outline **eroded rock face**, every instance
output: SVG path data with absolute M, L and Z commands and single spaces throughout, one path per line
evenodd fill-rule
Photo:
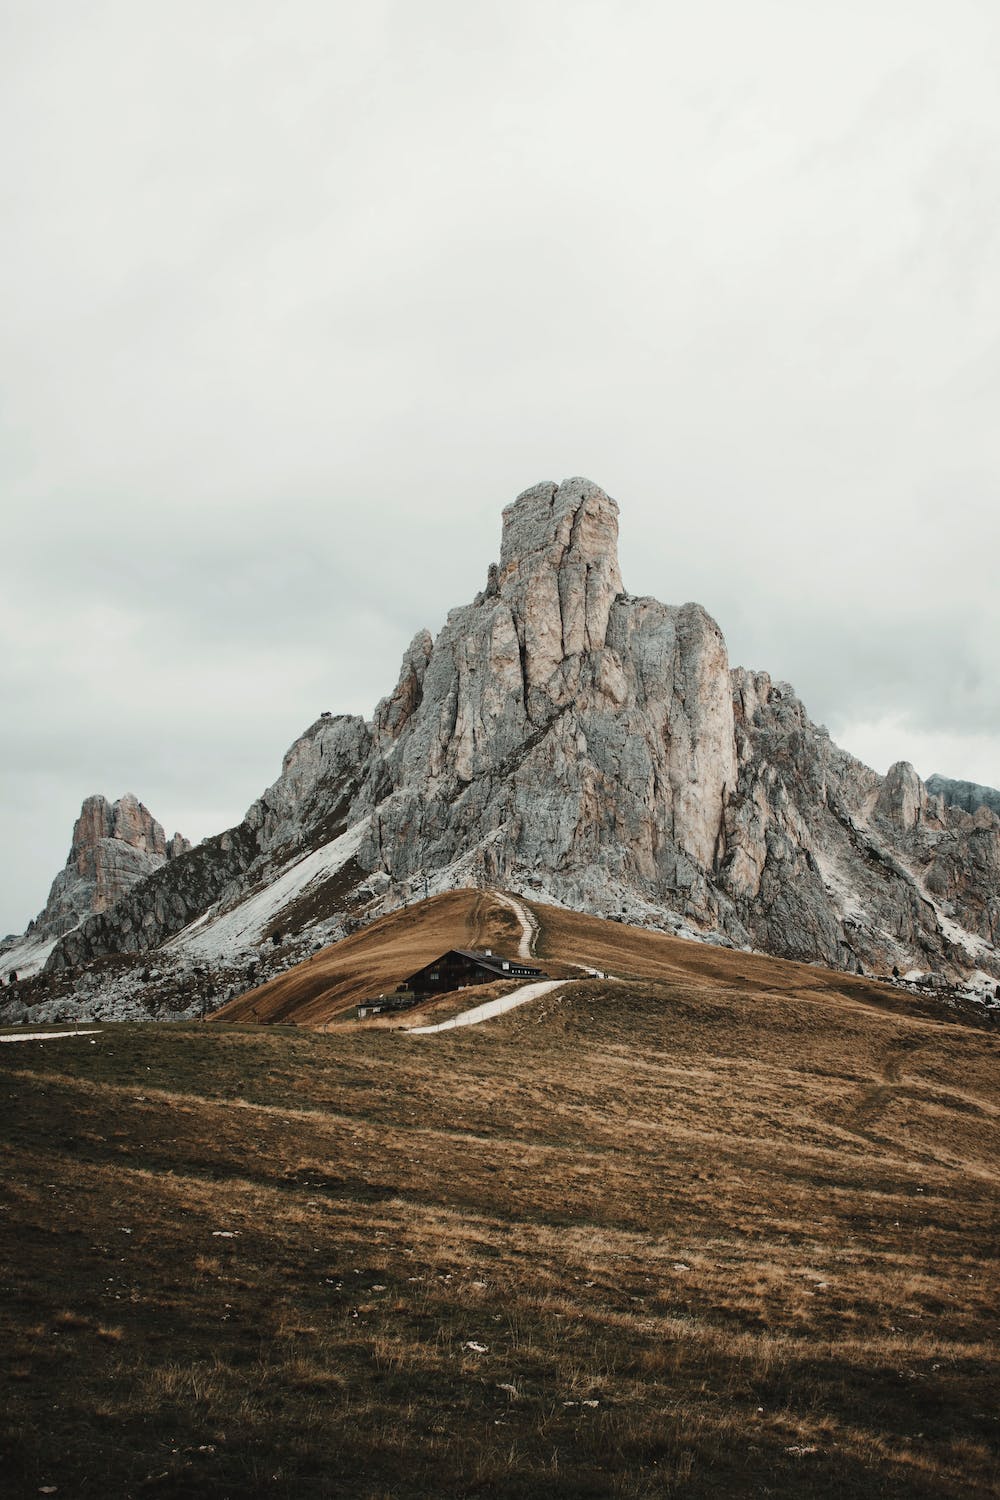
M 926 789 L 910 762 L 897 762 L 890 767 L 880 788 L 875 803 L 875 813 L 904 833 L 914 829 L 928 813 L 928 799 Z
M 1000 822 L 981 809 L 974 817 L 946 807 L 928 791 L 909 763 L 897 762 L 883 778 L 832 743 L 826 731 L 812 724 L 790 686 L 737 669 L 733 675 L 740 777 L 727 811 L 728 856 L 719 878 L 757 947 L 794 957 L 819 958 L 830 965 L 881 973 L 914 967 L 937 972 L 1000 971 L 1000 955 L 996 954 Z
M 28 929 L 36 938 L 60 937 L 89 916 L 107 911 L 139 882 L 191 847 L 178 833 L 168 843 L 162 827 L 145 806 L 129 793 L 113 804 L 100 794 L 86 798 L 74 827 L 70 852 L 65 866 L 53 883 L 46 906 Z
M 263 889 L 294 860 L 354 828 L 363 887 L 398 902 L 419 891 L 425 877 L 534 891 L 606 915 L 640 902 L 740 944 L 851 969 L 1000 970 L 1000 823 L 986 805 L 969 814 L 930 796 L 911 766 L 900 762 L 883 778 L 840 749 L 809 718 L 790 686 L 729 665 L 720 629 L 699 605 L 671 606 L 624 592 L 617 557 L 618 506 L 590 481 L 575 479 L 528 489 L 504 512 L 500 557 L 472 604 L 452 610 L 436 640 L 420 631 L 406 651 L 395 690 L 377 706 L 372 720 L 323 716 L 291 747 L 277 780 L 235 829 L 180 856 L 64 938 L 49 962 L 56 967 L 104 953 L 147 951 L 210 909 L 222 910 Z M 117 816 L 145 857 L 155 837 L 131 806 Z M 116 841 L 107 805 L 87 810 L 89 839 Z
M 371 733 L 363 719 L 355 716 L 322 716 L 286 751 L 279 779 L 250 807 L 243 824 L 253 835 L 257 854 L 279 862 L 283 852 L 316 847 L 344 830 L 349 802 L 357 787 L 359 768 L 365 764 L 371 748 Z
M 376 750 L 382 754 L 385 778 L 371 775 L 351 817 L 370 811 L 373 823 L 358 858 L 397 882 L 467 857 L 473 877 L 494 883 L 544 874 L 552 892 L 586 905 L 592 891 L 620 883 L 653 895 L 665 886 L 693 889 L 698 911 L 707 911 L 703 874 L 720 856 L 724 802 L 736 778 L 731 695 L 725 646 L 717 626 L 697 605 L 674 608 L 623 593 L 617 555 L 618 506 L 585 479 L 526 490 L 504 513 L 500 563 L 473 604 L 451 612 L 436 642 L 421 637 L 409 651 L 396 693 L 375 711 Z

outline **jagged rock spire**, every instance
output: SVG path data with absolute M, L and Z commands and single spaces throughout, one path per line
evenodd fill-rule
M 605 647 L 611 605 L 623 589 L 618 560 L 618 505 L 597 486 L 584 478 L 572 478 L 559 485 L 547 482 L 525 491 L 504 511 L 500 566 L 497 578 L 498 593 L 510 608 L 524 652 L 528 688 L 544 686 L 566 657 Z
M 74 826 L 70 850 L 65 867 L 53 883 L 46 905 L 28 930 L 40 937 L 56 937 L 70 930 L 87 916 L 107 911 L 140 880 L 190 848 L 189 842 L 176 832 L 168 843 L 163 827 L 134 795 L 128 793 L 113 803 L 99 793 L 86 798 Z

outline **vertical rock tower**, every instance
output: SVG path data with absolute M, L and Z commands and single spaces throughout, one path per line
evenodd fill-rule
M 696 604 L 676 608 L 624 593 L 617 554 L 618 506 L 596 485 L 578 478 L 533 487 L 504 511 L 500 565 L 491 567 L 486 588 L 471 605 L 452 611 L 436 642 L 422 632 L 409 647 L 396 691 L 375 711 L 376 744 L 385 771 L 369 788 L 373 820 L 360 862 L 400 879 L 465 858 L 472 873 L 493 882 L 544 872 L 549 890 L 580 905 L 610 881 L 640 889 L 681 888 L 707 917 L 712 909 L 703 875 L 724 853 L 724 801 L 736 778 L 732 699 L 725 645 L 716 623 Z
M 135 796 L 127 794 L 112 804 L 102 794 L 86 797 L 73 830 L 71 847 L 66 865 L 54 881 L 45 907 L 28 929 L 33 938 L 59 938 L 88 916 L 107 911 L 134 885 L 191 846 L 179 833 L 168 842 L 161 825 Z

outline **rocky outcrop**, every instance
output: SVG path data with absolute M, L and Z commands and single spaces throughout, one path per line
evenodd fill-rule
M 110 909 L 92 916 L 62 937 L 48 960 L 47 968 L 59 971 L 101 956 L 145 953 L 158 947 L 165 939 L 193 921 L 228 890 L 245 890 L 245 878 L 257 852 L 256 842 L 244 824 L 200 843 L 134 886 Z
M 145 806 L 129 793 L 112 804 L 100 794 L 86 798 L 74 827 L 67 864 L 54 881 L 45 907 L 27 931 L 36 940 L 61 937 L 91 915 L 108 911 L 139 882 L 191 847 L 178 833 L 168 843 L 163 828 Z
M 719 626 L 697 605 L 670 606 L 624 591 L 617 556 L 618 506 L 595 485 L 577 479 L 530 488 L 505 510 L 499 559 L 472 604 L 452 610 L 436 639 L 420 631 L 405 653 L 397 685 L 371 719 L 322 717 L 290 748 L 278 779 L 237 828 L 175 859 L 62 940 L 49 962 L 54 969 L 114 952 L 143 952 L 270 889 L 294 891 L 296 918 L 312 910 L 295 869 L 339 872 L 327 899 L 345 901 L 344 853 L 357 877 L 352 899 L 396 903 L 434 883 L 508 886 L 602 914 L 663 913 L 722 940 L 852 969 L 910 968 L 999 972 L 1000 823 L 985 806 L 970 815 L 929 794 L 912 767 L 900 762 L 884 779 L 833 744 L 786 684 L 730 665 Z
M 974 814 L 980 807 L 986 807 L 1000 817 L 1000 790 L 992 787 L 944 777 L 936 773 L 925 782 L 928 795 L 941 798 L 944 804 Z
M 719 881 L 758 948 L 794 957 L 819 958 L 833 966 L 888 973 L 893 967 L 961 973 L 978 968 L 1000 973 L 1000 957 L 991 951 L 996 935 L 993 865 L 1000 826 L 976 828 L 969 816 L 946 809 L 926 789 L 910 765 L 897 762 L 883 778 L 832 743 L 825 730 L 812 724 L 790 686 L 737 669 L 733 674 L 740 779 L 727 811 L 728 854 Z M 970 884 L 965 901 L 958 899 L 963 878 Z
M 214 907 L 235 904 L 250 891 L 260 889 L 288 862 L 336 837 L 346 827 L 346 814 L 370 745 L 370 732 L 361 718 L 322 716 L 294 743 L 285 756 L 280 778 L 252 805 L 241 824 L 184 852 L 161 871 L 118 901 L 113 910 L 95 917 L 67 935 L 49 958 L 49 967 L 58 971 L 112 953 L 142 954 L 158 947 Z
M 903 834 L 915 828 L 926 818 L 928 810 L 927 790 L 911 764 L 907 762 L 898 762 L 891 766 L 879 789 L 874 806 L 875 814 L 891 824 Z
M 657 897 L 664 888 L 704 887 L 703 871 L 716 859 L 726 795 L 735 782 L 732 707 L 725 645 L 716 624 L 696 605 L 674 608 L 623 593 L 617 558 L 618 508 L 597 486 L 577 480 L 528 490 L 504 515 L 500 565 L 490 570 L 486 589 L 470 606 L 452 611 L 436 642 L 420 638 L 420 690 L 406 688 L 407 713 L 400 713 L 401 689 L 415 678 L 412 646 L 396 693 L 376 710 L 374 750 L 381 763 L 369 773 L 351 819 L 370 813 L 371 824 L 358 861 L 398 882 L 463 859 L 476 879 L 496 883 L 542 875 L 553 894 L 584 905 L 620 885 Z
M 340 834 L 346 826 L 348 808 L 358 788 L 361 771 L 369 757 L 373 737 L 365 721 L 357 716 L 322 716 L 286 751 L 279 779 L 251 806 L 242 825 L 252 833 L 256 856 L 272 866 L 279 865 L 285 856 L 317 847 Z

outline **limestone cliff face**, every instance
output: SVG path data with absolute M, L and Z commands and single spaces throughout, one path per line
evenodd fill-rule
M 100 794 L 86 798 L 74 827 L 67 864 L 54 881 L 45 907 L 28 929 L 35 938 L 60 937 L 89 916 L 105 912 L 115 905 L 131 888 L 191 846 L 177 833 L 168 843 L 163 829 L 145 806 L 129 793 L 112 804 Z
M 289 749 L 279 777 L 236 828 L 177 858 L 64 938 L 49 961 L 54 969 L 104 953 L 153 949 L 208 911 L 225 911 L 280 879 L 306 854 L 316 854 L 351 828 L 358 889 L 399 901 L 427 881 L 519 887 L 606 915 L 637 910 L 676 913 L 692 926 L 776 953 L 884 972 L 893 967 L 1000 973 L 1000 821 L 987 806 L 967 813 L 930 794 L 911 767 L 901 763 L 882 778 L 833 744 L 786 685 L 730 665 L 717 624 L 697 605 L 670 606 L 624 591 L 617 556 L 618 506 L 590 481 L 574 479 L 528 489 L 504 512 L 500 556 L 474 602 L 452 611 L 436 639 L 420 631 L 405 653 L 397 686 L 376 708 L 371 724 L 354 717 L 321 718 Z M 88 813 L 97 842 L 108 839 L 105 811 Z M 131 810 L 121 826 L 141 825 Z
M 397 690 L 376 709 L 373 765 L 351 819 L 370 812 L 372 822 L 358 860 L 398 882 L 464 858 L 471 876 L 493 884 L 542 875 L 552 892 L 585 905 L 594 893 L 624 886 L 650 894 L 703 883 L 721 853 L 724 803 L 736 780 L 732 705 L 725 645 L 716 624 L 698 606 L 670 607 L 624 594 L 617 559 L 618 507 L 600 489 L 582 479 L 527 490 L 505 513 L 500 560 L 474 603 L 451 613 L 436 642 L 419 636 L 408 651 Z
M 1000 820 L 983 808 L 973 817 L 933 798 L 908 762 L 896 763 L 883 778 L 832 743 L 826 731 L 812 724 L 790 686 L 738 669 L 733 674 L 740 776 L 727 808 L 728 855 L 718 879 L 757 947 L 794 957 L 819 958 L 833 966 L 888 972 L 891 968 L 999 973 Z

